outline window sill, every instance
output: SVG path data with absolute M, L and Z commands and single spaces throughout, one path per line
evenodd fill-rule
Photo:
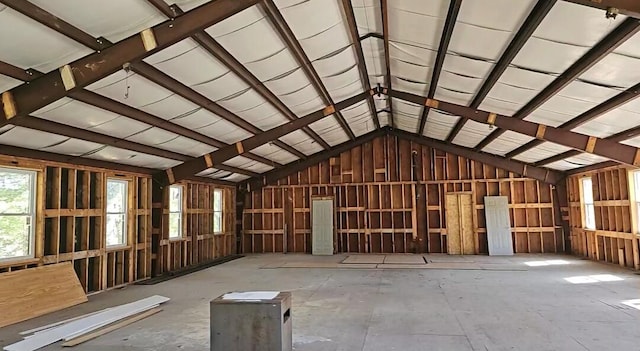
M 131 249 L 131 246 L 129 245 L 124 244 L 120 245 L 116 245 L 108 246 L 106 247 L 106 251 L 109 252 L 119 251 Z
M 7 266 L 24 265 L 40 263 L 42 259 L 29 256 L 22 256 L 20 257 L 8 258 L 0 259 L 0 266 Z

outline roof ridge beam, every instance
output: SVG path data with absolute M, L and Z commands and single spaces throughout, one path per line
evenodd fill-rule
M 621 144 L 611 140 L 599 138 L 557 128 L 520 119 L 509 117 L 439 100 L 436 100 L 405 92 L 389 91 L 391 96 L 413 103 L 429 105 L 433 108 L 470 119 L 479 122 L 533 137 L 597 155 L 629 165 L 640 165 L 640 149 L 629 145 Z
M 462 5 L 462 0 L 450 0 L 447 16 L 444 24 L 436 57 L 435 63 L 433 67 L 428 93 L 428 98 L 434 98 L 438 82 L 446 56 L 448 48 L 455 26 L 461 5 Z M 430 108 L 429 106 L 424 106 L 422 112 L 417 132 L 418 134 L 423 135 Z
M 640 31 L 640 20 L 633 18 L 628 18 L 611 31 L 588 51 L 548 85 L 524 106 L 515 113 L 512 118 L 521 120 L 525 118 L 555 95 L 561 90 L 631 37 Z M 480 150 L 504 133 L 502 129 L 497 129 L 478 144 L 475 149 Z
M 172 20 L 168 20 L 84 57 L 29 82 L 2 93 L 3 107 L 0 111 L 0 127 L 10 123 L 11 118 L 21 118 L 30 114 L 37 110 L 97 81 L 121 69 L 124 64 L 138 61 L 171 45 L 187 37 L 193 33 L 213 25 L 257 3 L 260 0 L 216 0 L 204 4 Z
M 272 24 L 295 58 L 307 77 L 326 105 L 334 105 L 333 100 L 327 90 L 309 58 L 284 18 L 273 1 L 274 0 L 262 0 L 262 6 L 266 14 Z M 351 140 L 355 139 L 355 135 L 346 121 L 340 112 L 337 110 L 334 116 L 340 126 Z
M 237 156 L 243 155 L 244 153 L 274 140 L 333 114 L 338 110 L 348 107 L 367 98 L 370 92 L 365 92 L 338 103 L 335 105 L 331 105 L 301 118 L 273 128 L 245 139 L 227 147 L 222 148 L 214 152 L 207 154 L 174 167 L 158 174 L 157 177 L 161 183 L 174 183 L 184 178 L 200 172 L 205 169 L 213 167 L 217 164 L 222 163 Z
M 483 101 L 515 57 L 520 51 L 551 9 L 555 4 L 557 0 L 539 0 L 531 11 L 491 71 L 471 103 L 469 107 L 478 108 Z M 447 137 L 446 142 L 451 143 L 466 123 L 467 119 L 461 117 Z

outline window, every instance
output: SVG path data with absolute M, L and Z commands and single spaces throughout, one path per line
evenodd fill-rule
M 36 172 L 12 169 L 8 169 L 0 168 L 0 260 L 19 258 L 33 257 L 34 249 L 35 197 L 35 191 Z
M 169 238 L 182 238 L 182 199 L 183 187 L 178 185 L 174 185 L 169 187 Z
M 637 171 L 633 172 L 633 184 L 635 197 L 636 215 L 636 216 L 640 216 L 640 171 Z M 639 228 L 638 229 L 638 233 L 640 233 L 640 221 L 639 219 L 638 224 Z
M 128 181 L 112 179 L 108 179 L 107 183 L 106 236 L 106 246 L 127 245 L 127 207 Z
M 223 229 L 223 191 L 220 189 L 214 189 L 213 204 L 213 228 L 214 234 L 218 234 L 222 233 Z
M 585 219 L 584 224 L 587 229 L 595 229 L 595 214 L 593 194 L 592 179 L 587 177 L 581 179 L 582 185 L 582 199 L 584 206 L 584 217 Z

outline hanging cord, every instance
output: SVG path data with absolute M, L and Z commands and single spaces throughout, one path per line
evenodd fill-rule
M 123 64 L 123 70 L 125 71 L 126 75 L 125 80 L 125 84 L 126 88 L 125 89 L 124 98 L 125 100 L 128 99 L 129 95 L 130 89 L 129 81 L 128 81 L 131 71 L 130 62 L 129 64 L 128 62 Z

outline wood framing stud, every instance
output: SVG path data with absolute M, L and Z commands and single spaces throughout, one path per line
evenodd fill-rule
M 69 65 L 65 65 L 60 68 L 60 73 L 63 83 L 64 86 L 67 91 L 71 90 L 76 87 L 76 84 L 73 72 L 70 66 Z
M 149 28 L 144 30 L 140 33 L 145 50 L 148 52 L 156 48 L 157 44 L 153 29 Z
M 590 136 L 587 141 L 586 148 L 585 146 L 585 151 L 589 153 L 593 153 L 594 149 L 595 149 L 596 143 L 598 139 L 597 137 Z
M 17 112 L 14 99 L 12 94 L 11 91 L 7 91 L 2 93 L 2 99 L 3 109 L 5 116 L 6 119 L 8 120 L 16 116 Z
M 536 138 L 539 139 L 544 139 L 544 137 L 546 130 L 546 126 L 541 124 L 539 124 L 536 133 Z

